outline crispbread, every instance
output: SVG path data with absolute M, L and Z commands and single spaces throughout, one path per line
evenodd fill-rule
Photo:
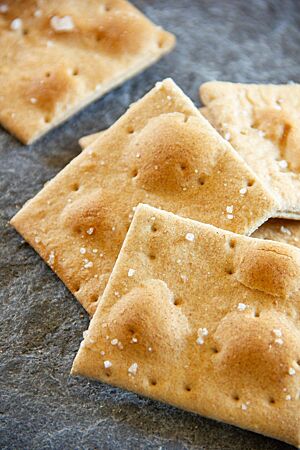
M 211 126 L 171 79 L 159 83 L 147 95 L 134 105 L 92 145 L 85 150 L 62 171 L 12 219 L 12 224 L 46 261 L 65 283 L 91 315 L 94 311 L 97 299 L 104 289 L 131 221 L 134 209 L 140 201 L 172 211 L 184 216 L 210 223 L 241 233 L 250 234 L 276 210 L 277 205 L 256 177 L 232 148 Z
M 99 132 L 98 132 L 84 136 L 79 139 L 79 144 L 81 147 L 83 149 L 87 147 L 92 144 L 92 143 L 96 141 L 96 139 L 105 131 L 101 131 Z
M 144 205 L 139 205 L 104 293 L 73 364 L 72 374 L 85 376 L 119 386 L 200 414 L 283 440 L 300 447 L 300 333 L 299 329 L 300 297 L 300 250 L 288 245 L 245 237 Z
M 89 0 L 88 5 L 83 0 L 54 0 L 42 1 L 26 0 L 22 2 L 13 0 L 5 0 L 6 7 L 0 15 L 0 31 L 1 35 L 0 58 L 1 62 L 0 81 L 0 123 L 24 143 L 31 143 L 43 134 L 69 117 L 77 111 L 153 63 L 174 47 L 175 39 L 173 35 L 156 26 L 126 0 Z
M 233 146 L 277 197 L 280 207 L 276 217 L 300 219 L 300 136 L 299 132 L 300 114 L 300 84 L 280 85 L 269 85 L 237 84 L 225 82 L 207 82 L 200 87 L 200 95 L 205 107 L 202 112 L 208 119 Z
M 271 240 L 277 241 L 293 245 L 300 248 L 300 221 L 281 219 L 271 219 L 266 222 L 253 233 L 252 237 Z

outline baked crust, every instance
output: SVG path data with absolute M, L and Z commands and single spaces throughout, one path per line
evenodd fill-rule
M 217 420 L 226 422 L 300 446 L 300 333 L 299 329 L 300 295 L 300 251 L 289 245 L 245 237 L 144 205 L 139 205 L 102 298 L 73 364 L 72 374 L 84 376 L 103 381 Z

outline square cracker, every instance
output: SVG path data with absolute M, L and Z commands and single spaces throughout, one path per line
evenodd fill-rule
M 141 204 L 137 209 L 132 223 L 104 293 L 73 364 L 72 374 L 85 376 L 118 386 L 211 418 L 226 422 L 289 442 L 300 447 L 300 330 L 299 326 L 300 300 L 300 250 L 288 245 L 245 237 Z
M 232 148 L 213 128 L 171 79 L 159 83 L 142 99 L 130 107 L 128 111 L 93 144 L 85 150 L 62 171 L 12 219 L 12 224 L 47 262 L 79 300 L 89 313 L 93 313 L 99 295 L 103 292 L 131 221 L 135 207 L 142 202 L 227 229 L 248 235 L 274 213 L 277 207 L 273 199 L 245 163 Z
M 5 0 L 6 7 L 0 13 L 0 31 L 1 35 L 0 58 L 1 62 L 0 81 L 0 123 L 20 140 L 29 144 L 88 104 L 153 63 L 173 48 L 175 41 L 174 36 L 155 25 L 126 0 L 89 0 L 88 5 L 83 0 L 52 0 L 42 1 L 27 0 L 23 1 Z
M 270 85 L 238 84 L 214 81 L 203 84 L 200 88 L 200 95 L 205 107 L 201 111 L 212 124 L 232 145 L 265 183 L 277 198 L 280 206 L 277 217 L 285 218 L 300 219 L 300 84 L 280 85 Z

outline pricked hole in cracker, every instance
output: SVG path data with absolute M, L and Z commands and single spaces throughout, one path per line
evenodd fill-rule
M 254 315 L 255 318 L 259 318 L 260 316 L 260 312 L 256 310 L 255 310 L 253 315 Z
M 107 12 L 111 11 L 112 7 L 111 6 L 106 4 L 104 7 L 104 10 Z
M 151 379 L 150 378 L 149 383 L 151 386 L 156 386 L 157 384 L 157 383 L 156 379 Z
M 81 286 L 80 288 L 80 284 L 79 286 L 75 286 L 74 290 L 75 294 L 79 293 Z
M 183 300 L 182 299 L 177 297 L 176 299 L 175 297 L 174 304 L 176 306 L 180 306 L 183 302 Z
M 79 184 L 78 183 L 74 183 L 71 187 L 72 190 L 74 191 L 78 191 L 79 189 Z
M 234 272 L 233 268 L 231 267 L 229 267 L 225 269 L 225 271 L 228 275 L 232 275 Z
M 151 260 L 155 260 L 156 259 L 156 255 L 152 253 L 151 254 L 150 252 L 149 257 Z
M 24 36 L 28 35 L 29 34 L 29 30 L 28 29 L 24 29 L 22 33 Z
M 46 123 L 50 123 L 51 121 L 51 117 L 47 115 L 47 116 L 44 117 L 45 124 Z
M 187 392 L 191 392 L 192 389 L 190 385 L 185 385 L 185 389 Z
M 187 123 L 190 117 L 189 115 L 184 115 L 184 119 L 183 122 L 186 123 Z
M 198 180 L 198 184 L 202 186 L 205 184 L 205 179 L 202 175 L 202 177 L 199 177 Z
M 300 360 L 299 358 L 296 362 L 299 367 L 300 365 Z
M 164 36 L 160 37 L 157 44 L 159 48 L 163 48 L 165 44 L 165 42 L 166 42 L 164 37 L 162 37 Z
M 152 232 L 157 232 L 158 230 L 157 226 L 154 224 L 152 224 L 151 229 Z
M 234 239 L 230 239 L 229 242 L 229 247 L 231 248 L 235 248 L 236 244 L 236 240 Z
M 132 170 L 132 178 L 136 178 L 138 174 L 138 170 L 136 168 Z
M 181 165 L 180 163 L 180 169 L 183 171 L 185 171 L 187 168 L 186 164 L 182 163 Z
M 252 187 L 253 186 L 255 181 L 252 179 L 251 179 L 247 181 L 247 185 L 248 187 Z
M 46 72 L 45 75 L 46 78 L 48 78 L 52 75 L 51 74 L 50 72 Z
M 72 74 L 74 76 L 78 76 L 79 74 L 79 70 L 76 68 L 74 68 Z
M 133 335 L 135 332 L 136 331 L 132 328 L 134 327 L 128 327 L 128 332 Z
M 232 396 L 233 400 L 238 401 L 240 400 L 240 398 L 238 394 L 235 394 Z
M 132 125 L 129 125 L 126 130 L 128 134 L 133 134 L 135 131 Z
M 99 295 L 93 295 L 91 298 L 91 302 L 93 303 L 97 302 L 99 297 L 97 296 Z
M 269 403 L 271 404 L 275 404 L 275 399 L 272 397 L 269 398 Z
M 216 347 L 211 347 L 211 349 L 212 353 L 216 354 L 220 352 L 219 351 Z

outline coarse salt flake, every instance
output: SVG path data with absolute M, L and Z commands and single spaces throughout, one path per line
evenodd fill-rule
M 107 369 L 111 367 L 112 365 L 111 361 L 107 360 L 105 360 L 103 364 L 104 364 L 104 368 Z
M 282 340 L 284 339 L 279 338 L 275 339 L 275 343 L 279 345 L 283 345 L 284 341 Z
M 135 273 L 135 269 L 130 268 L 128 271 L 128 277 L 132 277 Z
M 286 169 L 288 166 L 288 164 L 286 160 L 280 160 L 278 163 L 279 167 L 282 169 Z
M 244 411 L 248 409 L 248 408 L 247 404 L 243 403 L 241 405 L 241 409 Z
M 185 237 L 186 239 L 187 240 L 191 242 L 194 241 L 195 237 L 195 236 L 194 234 L 189 232 L 190 233 L 187 233 Z
M 21 29 L 23 24 L 22 20 L 20 18 L 16 18 L 13 20 L 12 21 L 10 25 L 10 28 L 15 31 Z
M 233 205 L 228 206 L 226 208 L 226 212 L 229 213 L 233 213 L 233 208 L 234 210 Z
M 85 254 L 86 253 L 86 249 L 83 247 L 81 247 L 79 251 L 80 251 L 81 254 Z
M 237 309 L 240 311 L 244 311 L 247 307 L 247 305 L 243 303 L 238 303 Z
M 114 338 L 116 339 L 112 339 L 111 341 L 111 345 L 113 345 L 114 346 L 118 344 L 118 339 Z
M 280 329 L 276 328 L 275 328 L 271 331 L 275 334 L 274 335 L 278 337 L 282 337 L 282 331 Z
M 233 214 L 227 214 L 227 219 L 232 220 L 234 218 Z
M 241 188 L 239 192 L 240 192 L 241 195 L 245 195 L 247 193 L 247 189 L 248 188 L 244 187 L 242 188 Z
M 85 261 L 84 268 L 87 269 L 93 267 L 93 262 L 91 261 L 87 261 L 86 263 Z
M 36 243 L 40 243 L 41 242 L 41 238 L 37 236 L 34 238 L 34 239 Z
M 132 337 L 131 342 L 132 343 L 137 343 L 138 341 L 139 340 L 135 337 Z
M 94 227 L 90 227 L 86 232 L 88 235 L 92 235 L 94 232 Z
M 137 363 L 133 363 L 128 369 L 128 373 L 134 376 L 137 374 L 138 366 L 138 364 Z
M 292 367 L 290 367 L 288 373 L 290 374 L 288 375 L 294 376 L 296 374 L 296 370 Z
M 288 401 L 290 401 L 292 399 L 291 395 L 287 394 L 289 395 L 286 395 L 285 399 Z
M 51 251 L 49 255 L 48 262 L 49 265 L 53 265 L 55 260 L 55 255 L 54 251 Z
M 70 31 L 74 29 L 74 25 L 73 20 L 71 16 L 57 17 L 59 16 L 53 16 L 50 21 L 51 26 L 54 30 L 59 32 L 62 31 Z

